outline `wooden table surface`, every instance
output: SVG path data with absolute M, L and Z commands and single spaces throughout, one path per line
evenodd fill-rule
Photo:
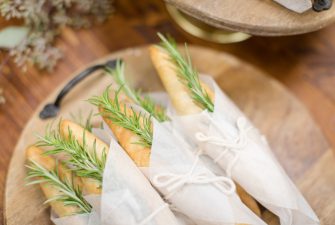
M 3 195 L 6 173 L 12 152 L 23 128 L 40 102 L 74 71 L 92 61 L 114 51 L 130 47 L 157 42 L 156 32 L 169 33 L 181 42 L 185 42 L 222 50 L 237 56 L 244 60 L 249 62 L 271 75 L 285 85 L 309 110 L 312 116 L 319 125 L 334 150 L 335 148 L 335 25 L 329 27 L 317 32 L 298 36 L 270 38 L 254 37 L 242 43 L 227 45 L 219 45 L 202 41 L 183 32 L 172 22 L 165 10 L 164 5 L 161 0 L 145 0 L 141 1 L 124 0 L 116 2 L 116 12 L 109 21 L 90 30 L 78 30 L 64 29 L 56 44 L 64 51 L 64 58 L 52 73 L 42 72 L 30 67 L 25 74 L 10 61 L 1 73 L 0 80 L 0 87 L 4 87 L 4 94 L 7 100 L 5 104 L 0 106 L 0 155 L 0 209 L 1 213 L 0 224 L 2 223 Z

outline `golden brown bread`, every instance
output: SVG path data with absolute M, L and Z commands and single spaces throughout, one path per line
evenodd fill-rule
M 70 133 L 71 131 L 72 137 L 74 137 L 79 143 L 79 144 L 83 146 L 83 141 L 85 136 L 85 142 L 88 152 L 89 150 L 92 154 L 93 152 L 93 146 L 95 141 L 96 147 L 96 152 L 99 158 L 100 157 L 102 156 L 103 152 L 108 153 L 109 149 L 108 145 L 107 145 L 93 134 L 78 124 L 73 122 L 69 120 L 62 120 L 60 124 L 60 133 L 62 137 L 66 139 L 69 138 Z
M 199 113 L 203 110 L 199 105 L 195 104 L 190 94 L 189 90 L 180 80 L 176 71 L 177 69 L 164 49 L 154 45 L 149 47 L 151 59 L 156 70 L 165 88 L 169 95 L 173 105 L 177 111 L 181 115 L 187 115 Z M 201 85 L 207 92 L 210 97 L 214 100 L 214 94 L 207 85 L 201 82 Z
M 86 130 L 81 126 L 69 120 L 62 120 L 60 124 L 60 134 L 61 134 L 63 138 L 69 138 L 71 132 L 72 137 L 76 139 L 81 146 L 83 146 L 84 138 L 85 136 L 85 143 L 86 147 L 85 150 L 87 150 L 93 153 L 93 148 L 94 142 L 96 147 L 96 152 L 99 158 L 100 157 L 102 156 L 103 152 L 108 153 L 109 149 L 108 145 L 107 145 L 93 134 Z M 83 187 L 83 192 L 86 194 L 101 194 L 101 184 L 96 179 L 82 177 Z
M 56 163 L 55 159 L 50 156 L 43 155 L 43 150 L 39 148 L 34 146 L 29 146 L 26 151 L 26 158 L 37 163 L 46 169 L 50 171 L 55 169 Z M 63 217 L 75 214 L 81 212 L 80 208 L 76 206 L 70 205 L 64 205 L 64 203 L 59 201 L 51 201 L 49 204 L 58 217 Z M 53 198 L 58 195 L 63 194 L 58 189 L 46 183 L 42 183 L 40 186 L 46 198 L 49 199 Z M 59 163 L 57 168 L 62 179 L 66 179 L 71 182 L 71 172 L 65 168 Z M 75 179 L 76 184 L 74 185 L 79 185 L 80 179 Z
M 241 199 L 241 201 L 257 215 L 260 217 L 261 215 L 261 211 L 258 205 L 258 204 L 255 199 L 246 192 L 240 185 L 236 183 L 236 190 L 238 194 Z
M 150 56 L 154 66 L 163 84 L 169 95 L 173 105 L 179 115 L 189 115 L 198 113 L 204 110 L 203 108 L 195 103 L 192 98 L 190 90 L 182 83 L 178 77 L 177 70 L 170 57 L 166 51 L 158 46 L 153 45 L 149 47 Z M 260 210 L 256 201 L 246 192 L 237 184 L 237 191 L 242 201 L 256 214 L 260 216 Z M 214 100 L 214 93 L 208 86 L 201 82 L 201 85 L 210 97 L 213 102 Z
M 118 141 L 123 148 L 138 167 L 147 167 L 149 166 L 150 158 L 150 148 L 145 147 L 136 143 L 140 141 L 141 139 L 140 137 L 129 130 L 114 124 L 109 118 L 108 120 L 108 113 L 104 112 L 102 108 L 99 109 L 103 116 L 103 118 L 106 123 L 112 131 Z M 132 113 L 128 107 L 127 109 L 127 114 Z

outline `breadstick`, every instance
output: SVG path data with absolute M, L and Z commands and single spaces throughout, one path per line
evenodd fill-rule
M 240 185 L 236 183 L 236 189 L 237 193 L 241 199 L 242 202 L 257 215 L 260 216 L 261 216 L 261 211 L 256 200 L 243 189 Z
M 93 134 L 86 130 L 81 126 L 69 120 L 62 120 L 60 124 L 60 134 L 61 134 L 63 138 L 67 139 L 71 136 L 69 135 L 71 134 L 73 138 L 77 140 L 80 145 L 83 146 L 84 142 L 84 136 L 85 138 L 85 150 L 90 151 L 91 154 L 94 151 L 93 146 L 95 145 L 95 149 L 97 156 L 101 158 L 103 152 L 108 153 L 109 149 L 108 145 L 107 145 Z M 87 194 L 101 194 L 101 184 L 96 180 L 92 178 L 82 177 L 83 187 L 83 192 Z
M 154 66 L 164 86 L 167 91 L 174 106 L 178 114 L 183 115 L 189 115 L 199 113 L 203 110 L 200 106 L 195 103 L 191 96 L 190 90 L 186 87 L 184 83 L 178 78 L 177 69 L 170 57 L 168 53 L 163 49 L 154 45 L 149 47 L 150 56 Z M 256 214 L 260 217 L 260 210 L 258 206 L 256 201 L 246 192 L 242 188 L 238 188 L 238 193 L 242 201 Z M 201 82 L 201 86 L 208 94 L 212 101 L 214 101 L 214 93 L 208 86 Z
M 50 156 L 43 155 L 43 150 L 39 148 L 34 146 L 29 146 L 26 151 L 26 158 L 31 161 L 33 161 L 50 171 L 55 169 L 56 164 L 55 159 Z M 79 213 L 81 211 L 79 207 L 71 205 L 64 205 L 64 203 L 60 201 L 52 201 L 49 203 L 52 209 L 58 217 L 63 217 Z M 58 189 L 46 183 L 40 183 L 40 186 L 44 194 L 47 199 L 51 199 L 63 193 Z M 61 164 L 58 164 L 58 168 L 60 176 L 64 179 L 65 177 L 70 181 L 71 175 L 69 171 L 64 168 Z M 77 182 L 81 182 L 77 179 L 75 180 L 77 186 Z
M 93 147 L 95 142 L 96 152 L 98 157 L 101 157 L 103 153 L 104 152 L 108 153 L 109 149 L 108 145 L 107 145 L 93 134 L 76 123 L 73 122 L 69 120 L 62 120 L 60 124 L 60 134 L 61 134 L 63 138 L 67 139 L 70 137 L 70 133 L 71 133 L 73 137 L 77 140 L 79 144 L 83 146 L 84 139 L 85 137 L 85 146 L 90 153 L 93 153 Z
M 165 88 L 169 95 L 173 105 L 177 111 L 181 115 L 186 115 L 195 114 L 201 112 L 203 109 L 195 103 L 191 97 L 189 89 L 182 83 L 178 77 L 178 75 L 175 71 L 178 69 L 176 67 L 170 59 L 168 54 L 162 49 L 153 45 L 149 47 L 150 56 L 154 66 Z M 201 82 L 201 86 L 205 89 L 210 97 L 214 100 L 214 94 L 207 85 Z
M 149 166 L 150 158 L 150 148 L 145 147 L 141 145 L 137 144 L 141 139 L 139 136 L 128 130 L 120 126 L 116 125 L 109 119 L 108 118 L 108 113 L 101 110 L 103 109 L 99 107 L 99 111 L 103 114 L 103 118 L 106 123 L 110 128 L 120 144 L 130 157 L 135 163 L 138 167 L 147 167 Z M 127 110 L 127 114 L 132 113 L 132 112 L 128 107 Z

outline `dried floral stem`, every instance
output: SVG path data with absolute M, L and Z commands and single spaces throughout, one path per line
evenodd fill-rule
M 53 46 L 53 42 L 55 38 L 59 33 L 59 29 L 64 26 L 81 27 L 87 27 L 91 25 L 92 18 L 99 22 L 105 20 L 112 11 L 112 0 L 70 0 L 30 0 L 20 1 L 4 0 L 0 2 L 0 13 L 6 20 L 18 18 L 17 19 L 24 19 L 24 25 L 30 29 L 28 36 L 15 48 L 10 51 L 10 55 L 14 57 L 14 60 L 18 66 L 25 68 L 29 64 L 34 64 L 40 68 L 50 70 L 55 66 L 57 61 L 62 57 L 59 49 Z

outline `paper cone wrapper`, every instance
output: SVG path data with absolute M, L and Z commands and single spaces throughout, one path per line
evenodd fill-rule
M 179 225 L 179 222 L 171 211 L 168 204 L 165 203 L 147 179 L 136 166 L 133 162 L 115 140 L 107 133 L 96 128 L 93 132 L 103 140 L 110 141 L 110 147 L 103 176 L 102 196 L 85 196 L 85 199 L 92 205 L 92 212 L 88 214 L 81 214 L 60 218 L 56 218 L 53 214 L 51 218 L 56 225 L 164 225 L 168 224 L 175 225 Z
M 173 116 L 173 128 L 178 132 L 182 132 L 186 140 L 202 149 L 212 159 L 210 164 L 216 164 L 229 176 L 240 185 L 260 203 L 279 217 L 282 225 L 319 224 L 319 220 L 309 205 L 282 168 L 274 156 L 266 140 L 238 108 L 220 89 L 213 79 L 207 76 L 202 76 L 201 79 L 215 91 L 215 108 L 213 113 L 206 111 L 196 114 L 188 116 Z
M 173 133 L 171 129 L 172 124 L 168 122 L 162 123 L 153 120 L 153 143 L 151 148 L 151 152 L 149 172 L 149 178 L 154 187 L 157 189 L 172 206 L 185 215 L 197 224 L 206 225 L 257 224 L 266 224 L 245 206 L 234 191 L 229 193 L 225 192 L 232 186 L 227 181 L 208 182 L 210 179 L 215 180 L 218 178 L 199 161 L 195 164 L 197 157 L 192 151 L 187 143 Z M 178 186 L 179 182 L 179 187 L 173 188 L 173 186 Z

